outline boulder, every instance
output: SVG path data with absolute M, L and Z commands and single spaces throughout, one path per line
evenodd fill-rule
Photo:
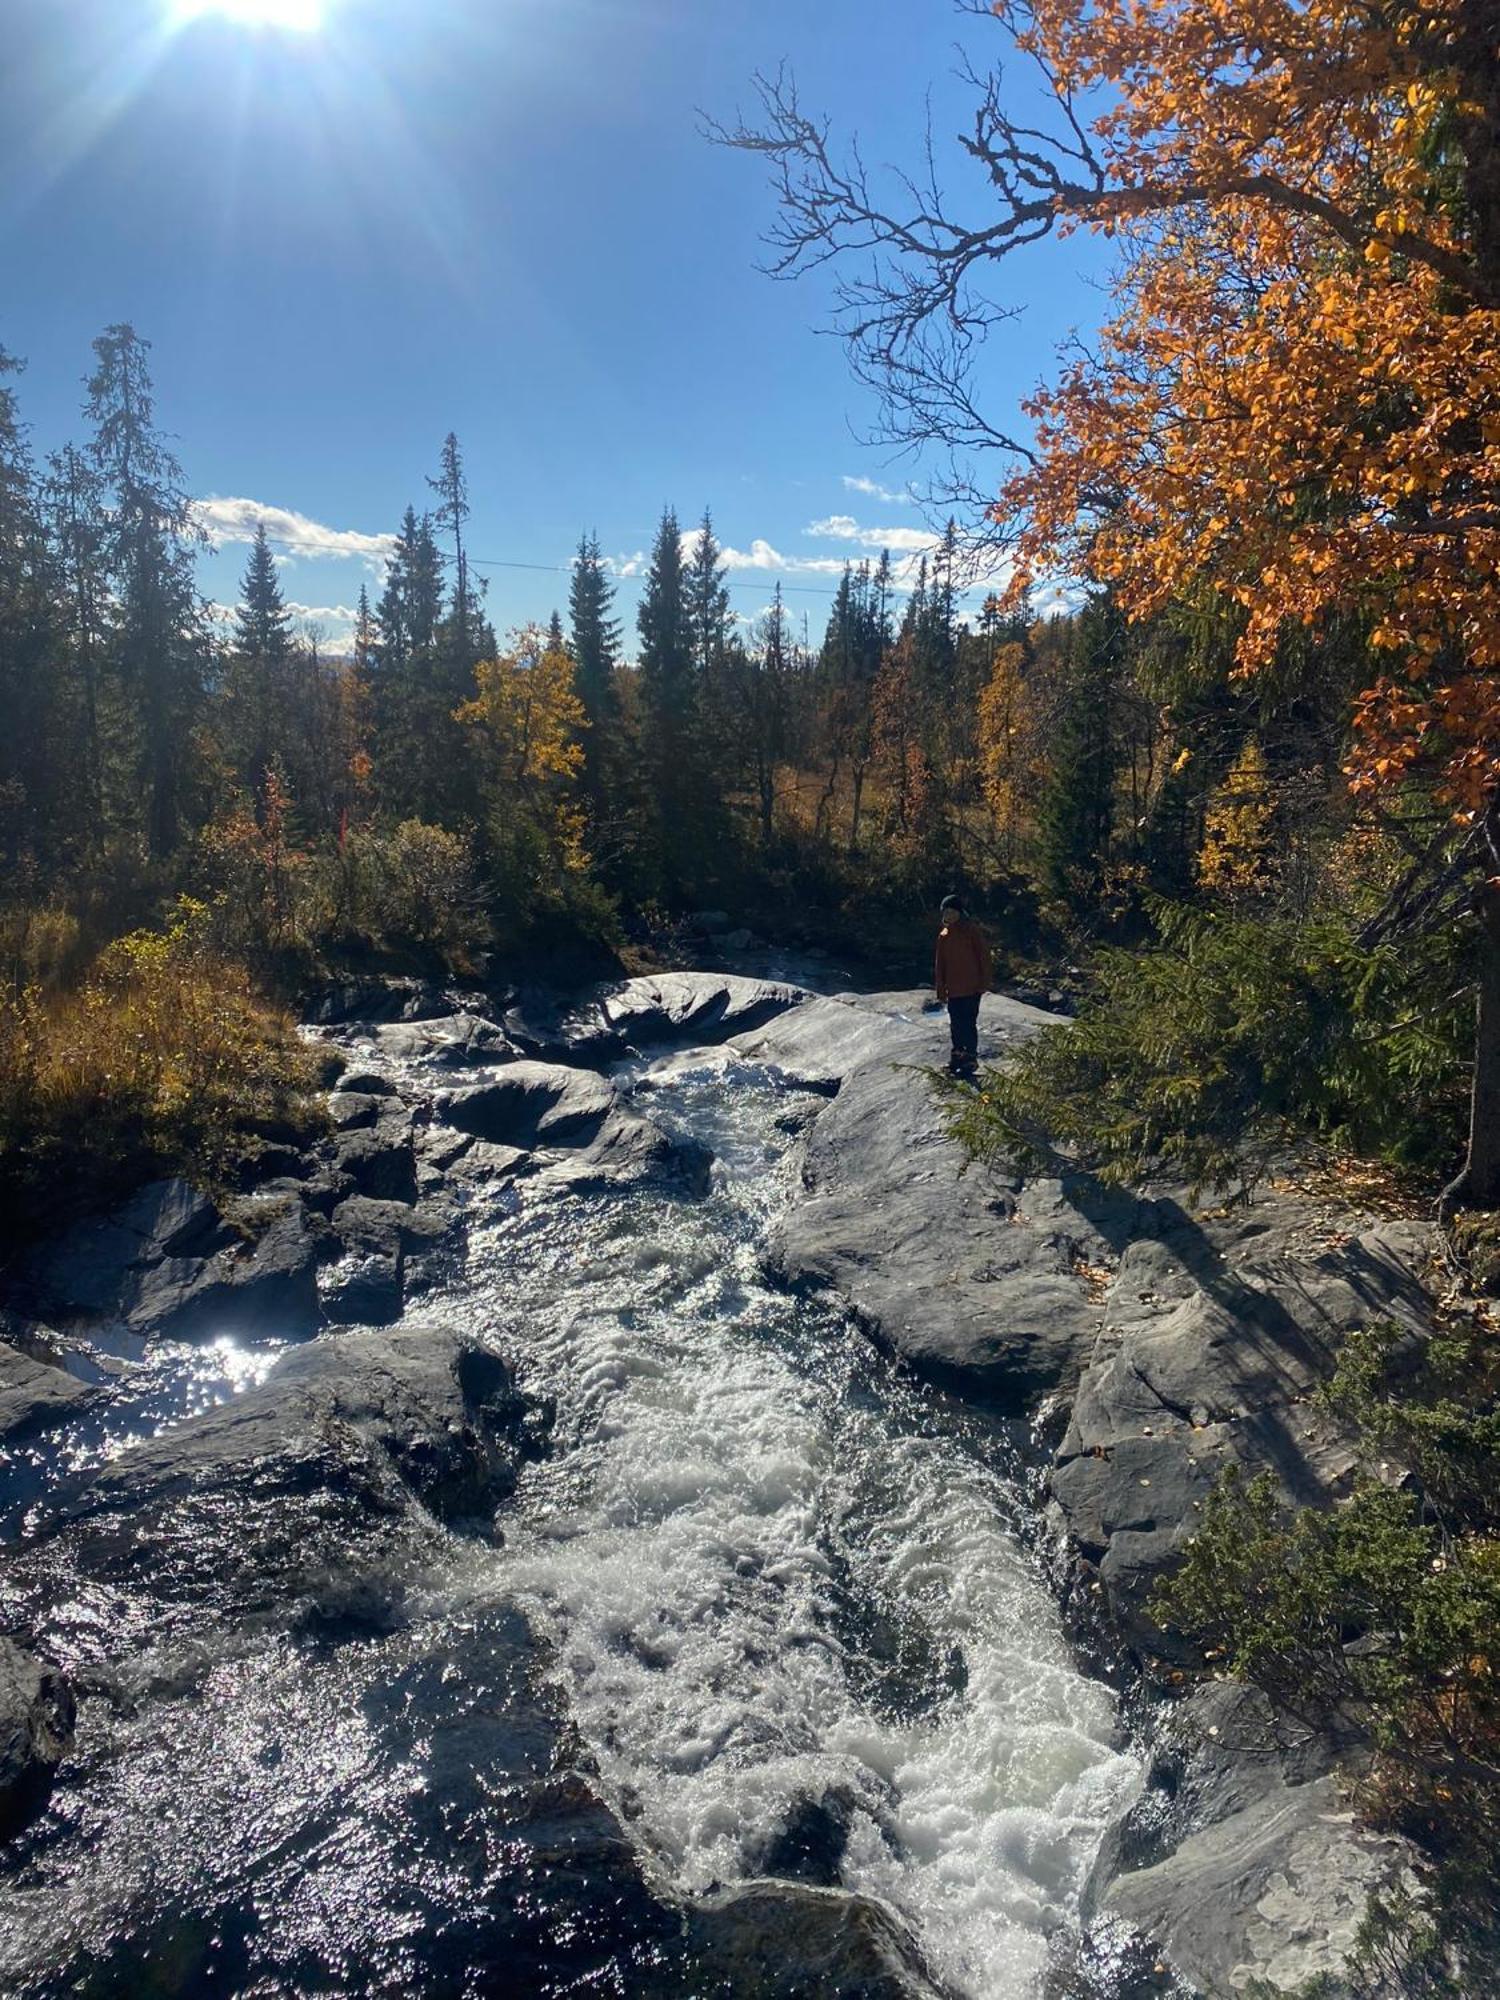
M 807 997 L 802 988 L 730 975 L 695 972 L 674 972 L 629 980 L 601 995 L 600 1005 L 609 1028 L 633 1049 L 687 1041 L 700 1046 L 727 1041 L 801 1005 Z
M 855 1070 L 809 1134 L 802 1172 L 807 1195 L 782 1216 L 768 1242 L 769 1267 L 786 1282 L 830 1285 L 842 1294 L 872 1331 L 931 1380 L 1006 1411 L 1020 1411 L 1074 1379 L 1093 1348 L 1101 1317 L 1089 1273 L 1112 1254 L 1110 1239 L 1127 1232 L 1136 1203 L 1128 1196 L 1096 1198 L 1086 1187 L 1043 1182 L 1028 1188 L 966 1163 L 960 1148 L 946 1137 L 926 1069 L 887 1060 L 869 1060 Z M 910 1057 L 932 1053 L 906 1039 Z
M 521 1464 L 537 1447 L 546 1415 L 518 1392 L 510 1369 L 496 1354 L 446 1329 L 409 1324 L 390 1331 L 335 1333 L 288 1353 L 264 1385 L 61 1483 L 35 1511 L 0 1577 L 0 1621 L 55 1657 L 98 1666 L 231 1624 L 293 1622 L 321 1603 L 346 1601 L 352 1592 L 389 1603 L 408 1570 L 430 1565 L 444 1543 L 441 1522 L 487 1515 L 514 1486 Z
M 385 1023 L 434 1019 L 453 1012 L 461 1003 L 460 997 L 451 990 L 418 978 L 375 976 L 332 982 L 309 1004 L 307 1018 L 314 1023 L 331 1026 L 349 1023 Z
M 329 1160 L 335 1174 L 344 1178 L 360 1194 L 376 1199 L 414 1203 L 417 1196 L 417 1165 L 410 1119 L 401 1112 L 381 1118 L 378 1123 L 343 1131 L 328 1143 Z
M 314 1331 L 320 1322 L 315 1277 L 317 1246 L 298 1195 L 261 1193 L 237 1203 L 232 1224 L 207 1197 L 180 1180 L 149 1184 L 113 1215 L 78 1223 L 29 1259 L 22 1272 L 22 1289 L 48 1317 L 65 1323 L 123 1328 L 143 1337 L 191 1338 L 228 1333 L 297 1337 Z
M 355 1195 L 341 1203 L 333 1212 L 330 1225 L 343 1253 L 320 1273 L 319 1288 L 324 1312 L 330 1321 L 364 1325 L 390 1325 L 399 1318 L 410 1293 L 429 1282 L 446 1259 L 441 1253 L 454 1236 L 458 1217 L 434 1199 L 417 1207 Z
M 447 1094 L 437 1099 L 436 1112 L 444 1124 L 488 1142 L 531 1148 L 542 1145 L 582 1146 L 595 1138 L 618 1101 L 614 1086 L 593 1073 L 560 1065 L 521 1060 L 509 1065 L 491 1081 Z
M 411 1071 L 439 1070 L 482 1066 L 511 1060 L 518 1052 L 502 1026 L 481 1014 L 463 1009 L 433 1018 L 373 1025 L 360 1024 L 346 1037 L 351 1046 L 396 1069 Z M 353 1087 L 345 1080 L 344 1089 Z
M 698 1906 L 690 1916 L 690 1932 L 700 1973 L 707 1976 L 709 1993 L 756 1996 L 756 2000 L 804 2000 L 804 1996 L 847 1996 L 859 2000 L 940 2000 L 939 1990 L 925 1968 L 915 1943 L 890 1910 L 866 1897 L 837 1889 L 757 1879 L 729 1889 Z
M 1403 1841 L 1361 1827 L 1349 1802 L 1347 1776 L 1330 1741 L 1274 1713 L 1263 1694 L 1241 1686 L 1215 1683 L 1198 1691 L 1171 1712 L 1156 1753 L 1146 1795 L 1132 1811 L 1138 1843 L 1145 1824 L 1146 1857 L 1132 1865 L 1130 1820 L 1104 1856 L 1101 1908 L 1158 1940 L 1178 1972 L 1205 1994 L 1234 1994 L 1264 1981 L 1263 1991 L 1292 1993 L 1319 1979 L 1337 1980 L 1373 1893 L 1414 1886 L 1413 1850 Z
M 623 1045 L 595 1002 L 572 1007 L 563 1005 L 553 995 L 529 988 L 503 1016 L 506 1034 L 525 1057 L 549 1063 L 574 1063 L 601 1067 L 624 1053 Z
M 44 1805 L 57 1767 L 72 1741 L 75 1719 L 74 1696 L 62 1675 L 0 1635 L 0 1842 L 9 1838 Z

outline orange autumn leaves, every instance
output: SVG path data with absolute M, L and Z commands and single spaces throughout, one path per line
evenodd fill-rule
M 1251 674 L 1271 661 L 1283 629 L 1355 613 L 1390 666 L 1359 703 L 1355 780 L 1387 783 L 1416 766 L 1434 773 L 1459 810 L 1477 809 L 1500 774 L 1500 311 L 1463 202 L 1465 150 L 1487 138 L 1456 58 L 1458 9 L 1378 16 L 1361 7 L 1268 0 L 1107 0 L 1085 11 L 1072 0 L 1033 0 L 1023 16 L 1007 2 L 997 9 L 1067 91 L 1109 93 L 1089 129 L 1100 173 L 1060 204 L 1063 224 L 1121 232 L 1125 252 L 1115 314 L 1094 350 L 1033 402 L 1040 458 L 1003 487 L 995 512 L 1016 531 L 1019 591 L 1040 567 L 1064 564 L 1114 588 L 1130 616 L 1148 616 L 1188 583 L 1206 583 L 1242 608 L 1239 668 Z

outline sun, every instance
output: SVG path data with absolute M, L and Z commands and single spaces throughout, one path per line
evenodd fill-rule
M 202 16 L 216 15 L 249 27 L 261 27 L 301 33 L 315 33 L 323 24 L 325 9 L 324 0 L 176 0 L 175 17 L 180 24 Z

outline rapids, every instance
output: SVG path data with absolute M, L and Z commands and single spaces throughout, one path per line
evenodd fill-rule
M 1105 1829 L 1141 1782 L 1107 1691 L 1075 1662 L 1027 1538 L 1022 1470 L 1007 1431 L 910 1380 L 832 1301 L 788 1295 L 763 1278 L 758 1250 L 769 1222 L 797 1193 L 795 1133 L 818 1103 L 770 1071 L 718 1051 L 621 1072 L 653 1119 L 713 1149 L 713 1184 L 703 1200 L 659 1190 L 582 1192 L 535 1183 L 474 1196 L 464 1274 L 412 1315 L 475 1335 L 515 1358 L 524 1388 L 556 1403 L 551 1445 L 502 1512 L 499 1545 L 452 1537 L 451 1558 L 402 1592 L 401 1612 L 310 1649 L 279 1633 L 188 1662 L 153 1662 L 136 1702 L 115 1698 L 34 1839 L 0 1877 L 0 1987 L 18 1994 L 366 1991 L 435 1987 L 434 1966 L 454 1975 L 453 1992 L 502 1990 L 461 1972 L 482 1955 L 473 1846 L 520 1927 L 536 1834 L 464 1770 L 477 1713 L 502 1735 L 518 1674 L 515 1613 L 545 1636 L 555 1693 L 656 1892 L 668 1903 L 770 1873 L 864 1891 L 898 1911 L 943 1990 L 967 2000 L 1040 2000 Z M 264 1378 L 278 1350 L 222 1347 L 155 1354 L 53 1459 L 54 1476 Z M 620 1921 L 617 1976 L 575 1984 L 567 1949 L 538 1945 L 517 1993 L 650 1992 L 653 1942 L 619 1893 L 606 1858 L 575 1899 L 582 1927 Z M 41 1462 L 13 1469 L 13 1512 L 50 1474 Z M 111 1984 L 148 1962 L 139 1984 Z

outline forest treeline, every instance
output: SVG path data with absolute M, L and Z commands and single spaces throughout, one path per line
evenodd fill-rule
M 315 969 L 349 961 L 470 966 L 495 947 L 523 970 L 546 945 L 661 937 L 681 914 L 719 904 L 763 929 L 922 964 L 926 917 L 947 888 L 967 889 L 1017 977 L 1034 958 L 1088 963 L 1112 991 L 1098 1088 L 1118 1100 L 1107 1144 L 1127 1167 L 1172 1146 L 1195 1174 L 1222 1183 L 1247 1170 L 1247 1139 L 1301 1124 L 1434 1169 L 1453 1164 L 1461 1126 L 1467 1015 L 1463 935 L 1437 921 L 1423 858 L 1446 822 L 1430 786 L 1376 805 L 1352 798 L 1340 775 L 1354 702 L 1370 671 L 1368 633 L 1352 618 L 1287 640 L 1274 669 L 1249 684 L 1233 673 L 1239 622 L 1219 601 L 1187 599 L 1128 624 L 1106 589 L 1046 618 L 974 591 L 953 524 L 907 575 L 886 556 L 845 569 L 816 646 L 798 640 L 779 593 L 753 623 L 735 616 L 710 514 L 687 533 L 664 511 L 628 642 L 597 538 L 584 534 L 551 625 L 497 635 L 468 551 L 465 462 L 453 435 L 397 531 L 375 593 L 361 592 L 352 640 L 335 652 L 293 623 L 264 530 L 250 549 L 232 621 L 205 604 L 194 576 L 201 536 L 183 474 L 157 421 L 146 341 L 119 325 L 95 341 L 82 442 L 34 461 L 9 359 L 0 378 L 0 816 L 9 1137 L 39 1122 L 58 1018 L 91 1022 L 106 1044 L 109 1005 L 76 1005 L 133 934 L 177 938 L 177 958 L 216 959 L 286 997 Z M 1177 1036 L 1167 1107 L 1129 1049 Z M 1400 920 L 1411 883 L 1422 885 L 1422 923 Z M 1213 939 L 1182 943 L 1207 912 Z

